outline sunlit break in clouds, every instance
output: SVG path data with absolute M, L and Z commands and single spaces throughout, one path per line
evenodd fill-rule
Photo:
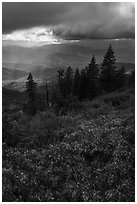
M 20 30 L 14 31 L 8 34 L 4 34 L 2 38 L 3 40 L 3 45 L 9 44 L 13 45 L 14 44 L 28 47 L 35 46 L 39 46 L 51 44 L 57 44 L 73 42 L 77 42 L 77 40 L 70 40 L 68 41 L 64 39 L 62 39 L 54 35 L 52 30 L 50 28 L 42 27 L 35 27 L 33 28 Z

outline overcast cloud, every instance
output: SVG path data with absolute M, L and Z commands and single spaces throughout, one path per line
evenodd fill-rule
M 3 2 L 2 5 L 2 20 L 3 34 L 11 33 L 16 30 L 25 29 L 38 26 L 46 26 L 50 27 L 54 34 L 61 38 L 68 39 L 75 39 L 73 40 L 82 39 L 89 39 L 122 38 L 134 38 L 135 32 L 135 9 L 134 3 L 99 3 L 95 3 L 91 2 L 87 3 L 65 3 L 61 2 L 52 3 L 54 2 L 34 3 L 19 3 Z

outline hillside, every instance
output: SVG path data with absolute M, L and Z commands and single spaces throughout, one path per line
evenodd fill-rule
M 135 64 L 133 63 L 128 63 L 120 62 L 116 62 L 115 65 L 117 68 L 118 69 L 122 68 L 124 65 L 125 70 L 127 73 L 131 71 L 135 70 Z M 99 64 L 99 67 L 101 67 L 101 64 Z
M 116 62 L 116 66 L 118 69 L 122 67 L 123 65 L 125 68 L 126 72 L 131 72 L 129 71 L 135 70 L 135 64 L 131 63 L 128 63 Z
M 27 72 L 14 69 L 11 69 L 3 67 L 2 70 L 2 80 L 15 80 L 23 77 L 28 75 L 28 73 Z
M 91 102 L 83 102 L 81 107 L 77 113 L 70 112 L 66 115 L 61 116 L 57 116 L 50 110 L 39 113 L 30 119 L 18 112 L 10 114 L 9 119 L 5 127 L 10 129 L 10 139 L 3 134 L 3 201 L 18 202 L 54 202 L 130 202 L 135 200 L 134 187 L 134 176 L 135 172 L 134 159 L 135 124 L 134 111 L 134 89 L 124 89 L 109 94 L 98 97 Z M 119 105 L 114 106 L 113 100 L 119 101 Z M 28 132 L 28 122 L 31 126 Z M 6 118 L 2 120 L 5 125 Z
M 9 68 L 11 67 L 14 68 L 21 70 L 26 71 L 31 70 L 33 64 L 33 67 L 40 66 L 53 68 L 59 66 L 69 65 L 73 66 L 85 66 L 85 62 L 88 61 L 88 56 L 90 59 L 90 55 L 91 51 L 90 48 L 73 44 L 62 44 L 58 45 L 48 45 L 40 47 L 36 47 L 28 48 L 17 46 L 9 46 L 3 47 L 3 65 Z M 79 60 L 81 60 L 82 64 L 79 63 Z M 64 56 L 66 56 L 65 58 L 64 60 Z M 28 65 L 28 69 L 27 67 L 26 65 Z M 74 61 L 75 63 L 72 62 Z
M 46 204 L 50 202 L 69 203 L 87 202 L 91 203 L 100 202 L 108 203 L 115 202 L 135 202 L 135 102 L 135 2 L 42 2 L 2 2 L 2 103 L 2 190 L 2 202 L 35 202 L 42 202 Z
M 39 47 L 24 47 L 12 45 L 6 46 L 3 45 L 2 52 L 2 58 L 3 66 L 8 68 L 17 69 L 25 71 L 30 71 L 34 68 L 38 66 L 44 67 L 55 68 L 62 66 L 62 67 L 71 65 L 74 69 L 75 68 L 79 67 L 81 69 L 87 65 L 90 61 L 93 54 L 96 56 L 97 63 L 99 64 L 102 62 L 104 54 L 107 48 L 110 43 L 112 44 L 116 53 L 117 62 L 134 63 L 134 40 L 123 40 L 119 40 L 118 42 L 114 40 L 84 40 L 76 43 L 56 44 L 46 45 Z M 127 48 L 128 45 L 128 50 Z

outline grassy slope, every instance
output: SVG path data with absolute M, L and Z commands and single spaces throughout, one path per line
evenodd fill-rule
M 3 201 L 75 201 L 90 201 L 94 202 L 101 201 L 134 201 L 134 134 L 134 90 L 130 89 L 121 92 L 117 92 L 99 97 L 92 102 L 87 102 L 83 103 L 81 111 L 76 114 L 70 113 L 65 116 L 56 116 L 50 112 L 38 114 L 31 120 L 29 135 L 26 129 L 26 118 L 22 118 L 18 119 L 18 125 L 17 129 L 21 135 L 21 140 L 18 146 L 9 148 L 3 143 Z M 46 144 L 49 137 L 53 138 L 51 145 L 43 147 L 39 146 L 41 141 L 43 145 L 46 137 Z M 58 138 L 58 142 L 54 142 Z

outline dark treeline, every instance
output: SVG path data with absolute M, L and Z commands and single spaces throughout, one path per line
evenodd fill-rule
M 47 108 L 50 104 L 56 108 L 59 112 L 63 106 L 64 107 L 68 108 L 73 102 L 73 106 L 80 106 L 78 101 L 87 100 L 91 100 L 98 96 L 102 94 L 111 92 L 116 90 L 125 86 L 134 86 L 135 80 L 135 71 L 133 71 L 127 75 L 124 66 L 117 70 L 116 64 L 116 60 L 114 52 L 110 45 L 104 57 L 103 62 L 100 68 L 97 63 L 94 54 L 90 63 L 81 71 L 77 68 L 75 71 L 69 66 L 67 70 L 60 68 L 57 74 L 57 82 L 52 88 L 49 94 L 48 85 L 47 83 L 45 88 L 46 98 L 46 106 Z M 26 90 L 28 97 L 28 102 L 24 105 L 24 110 L 33 115 L 35 114 L 37 109 L 36 101 L 38 102 L 36 95 L 36 84 L 33 79 L 33 78 L 30 72 L 28 79 L 26 83 Z M 40 103 L 42 104 L 42 99 Z
M 113 91 L 122 87 L 127 84 L 126 75 L 126 74 L 124 66 L 123 66 L 119 69 L 118 70 L 115 64 L 116 61 L 114 53 L 112 49 L 111 45 L 110 45 L 107 52 L 104 57 L 103 63 L 102 64 L 100 69 L 98 65 L 97 66 L 96 60 L 94 54 L 90 62 L 87 67 L 80 72 L 79 69 L 76 69 L 75 74 L 72 68 L 70 66 L 66 71 L 66 73 L 62 68 L 58 70 L 58 84 L 61 95 L 65 97 L 71 94 L 76 97 L 80 100 L 82 100 L 86 98 L 90 100 L 91 100 L 95 97 L 103 92 L 107 93 Z

